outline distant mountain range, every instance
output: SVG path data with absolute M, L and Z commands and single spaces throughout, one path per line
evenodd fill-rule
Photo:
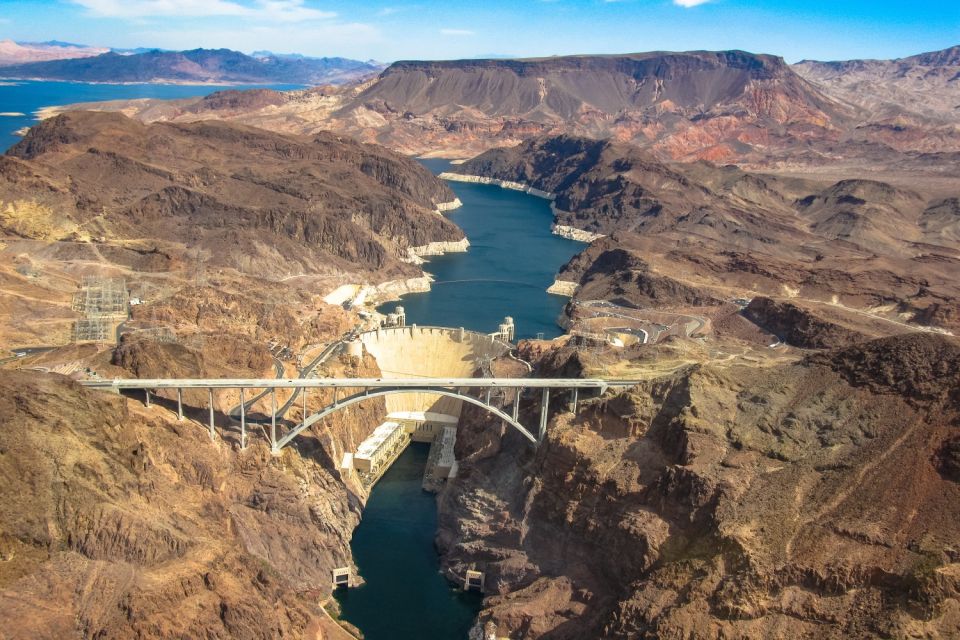
M 372 76 L 382 70 L 383 66 L 373 62 L 366 62 L 336 57 L 314 58 L 290 55 L 273 55 L 251 56 L 227 49 L 182 51 L 138 50 L 134 53 L 60 46 L 47 43 L 30 47 L 4 40 L 0 45 L 0 76 L 8 78 L 23 78 L 88 82 L 189 82 L 212 83 L 280 83 L 315 85 L 344 83 Z M 39 62 L 31 56 L 49 55 Z
M 44 61 L 84 58 L 100 55 L 109 51 L 108 48 L 88 46 L 57 41 L 39 42 L 15 42 L 11 40 L 0 40 L 0 65 L 16 65 Z
M 649 150 L 660 160 L 729 163 L 765 167 L 795 164 L 814 166 L 843 163 L 902 169 L 906 163 L 951 166 L 942 154 L 960 153 L 960 47 L 900 59 L 788 64 L 780 57 L 739 51 L 658 52 L 517 59 L 472 59 L 445 61 L 397 61 L 371 80 L 299 92 L 233 93 L 178 103 L 145 102 L 92 107 L 121 109 L 145 120 L 188 120 L 217 117 L 284 132 L 303 133 L 329 127 L 406 153 L 469 157 L 492 147 L 512 146 L 533 137 L 565 134 L 627 142 Z M 315 64 L 335 68 L 344 61 L 311 61 L 270 54 L 258 59 L 231 52 L 187 52 L 168 56 L 210 55 L 219 65 L 209 77 L 249 78 L 265 68 L 277 70 L 271 77 L 308 83 L 296 75 L 281 76 L 279 69 L 304 73 Z M 349 72 L 366 79 L 377 65 L 349 61 Z M 98 64 L 107 57 L 50 63 L 46 66 Z M 189 71 L 194 79 L 213 65 L 198 61 Z M 238 56 L 244 63 L 225 67 L 228 55 Z M 186 62 L 173 68 L 183 74 Z

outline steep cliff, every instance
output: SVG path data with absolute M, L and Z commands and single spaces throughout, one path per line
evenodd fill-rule
M 225 428 L 213 444 L 201 424 L 190 420 L 178 423 L 169 411 L 103 393 L 86 391 L 61 376 L 0 372 L 0 413 L 4 427 L 0 432 L 0 596 L 4 634 L 12 638 L 113 638 L 190 637 L 273 638 L 280 636 L 342 638 L 317 602 L 330 592 L 332 568 L 350 564 L 349 538 L 359 518 L 358 503 L 331 465 L 331 438 L 352 444 L 351 427 L 367 434 L 372 427 L 344 420 L 335 432 L 303 436 L 302 453 L 292 449 L 276 460 L 257 438 L 245 452 L 232 447 L 236 435 Z
M 950 637 L 960 633 L 960 538 L 957 530 L 959 486 L 952 474 L 960 414 L 955 375 L 960 371 L 960 345 L 954 340 L 930 335 L 887 339 L 767 368 L 703 366 L 664 377 L 588 405 L 576 419 L 557 403 L 547 442 L 534 453 L 503 454 L 464 465 L 462 485 L 444 495 L 441 543 L 453 574 L 474 566 L 485 572 L 489 596 L 482 619 L 494 620 L 500 636 L 515 638 L 720 638 L 815 637 L 819 638 Z

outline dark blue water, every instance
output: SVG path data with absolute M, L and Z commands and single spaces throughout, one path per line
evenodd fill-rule
M 435 277 L 432 292 L 403 296 L 408 323 L 460 327 L 486 332 L 494 332 L 505 314 L 514 317 L 518 337 L 531 337 L 539 333 L 552 338 L 561 332 L 555 321 L 567 299 L 545 293 L 558 269 L 584 245 L 551 235 L 552 213 L 546 200 L 493 186 L 454 182 L 449 184 L 463 203 L 463 207 L 446 215 L 463 229 L 472 244 L 468 252 L 432 258 L 426 267 Z M 367 584 L 361 588 L 337 593 L 344 618 L 359 627 L 368 640 L 457 640 L 465 638 L 481 605 L 481 597 L 450 586 L 439 572 L 439 561 L 433 544 L 437 517 L 434 497 L 420 489 L 428 446 L 414 444 L 400 457 L 373 490 L 351 544 L 354 559 Z M 424 164 L 437 174 L 450 167 L 446 160 L 424 160 Z M 379 311 L 390 312 L 397 303 L 384 304 Z
M 490 185 L 450 182 L 450 186 L 463 203 L 462 207 L 445 215 L 462 228 L 471 243 L 469 251 L 432 258 L 424 268 L 435 277 L 431 292 L 405 295 L 401 301 L 384 304 L 378 309 L 386 314 L 398 304 L 404 305 L 408 324 L 461 327 L 487 333 L 495 331 L 505 315 L 514 317 L 517 338 L 534 337 L 539 333 L 550 339 L 562 333 L 556 321 L 567 299 L 546 293 L 560 267 L 586 246 L 551 234 L 552 213 L 547 200 Z M 450 167 L 446 160 L 429 159 L 421 161 L 436 174 Z
M 302 88 L 300 85 L 254 85 L 232 86 L 197 85 L 135 84 L 95 84 L 43 81 L 0 80 L 0 112 L 24 113 L 24 116 L 0 116 L 0 150 L 5 150 L 21 139 L 13 133 L 23 127 L 36 125 L 35 112 L 43 107 L 58 106 L 80 102 L 143 98 L 175 99 L 208 95 L 216 91 L 228 89 L 271 88 L 279 90 Z
M 360 628 L 366 640 L 464 640 L 480 607 L 481 597 L 475 593 L 466 593 L 447 582 L 439 572 L 439 561 L 433 543 L 437 525 L 436 497 L 420 489 L 429 447 L 426 443 L 412 443 L 391 467 L 373 490 L 351 544 L 355 562 L 367 583 L 360 588 L 336 591 L 342 617 Z

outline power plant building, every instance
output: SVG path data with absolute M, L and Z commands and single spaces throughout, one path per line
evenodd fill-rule
M 353 467 L 359 472 L 378 478 L 403 450 L 409 441 L 409 435 L 399 423 L 388 421 L 378 426 L 370 436 L 359 445 L 357 452 L 352 456 Z

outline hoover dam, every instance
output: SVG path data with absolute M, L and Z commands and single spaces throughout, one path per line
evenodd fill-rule
M 384 378 L 412 379 L 423 378 L 464 378 L 488 376 L 492 361 L 507 354 L 511 347 L 503 338 L 458 328 L 405 326 L 382 329 L 361 334 L 359 338 L 365 350 L 375 358 Z M 387 396 L 386 401 L 389 415 L 398 412 L 429 412 L 459 417 L 462 403 L 454 399 L 419 393 Z

